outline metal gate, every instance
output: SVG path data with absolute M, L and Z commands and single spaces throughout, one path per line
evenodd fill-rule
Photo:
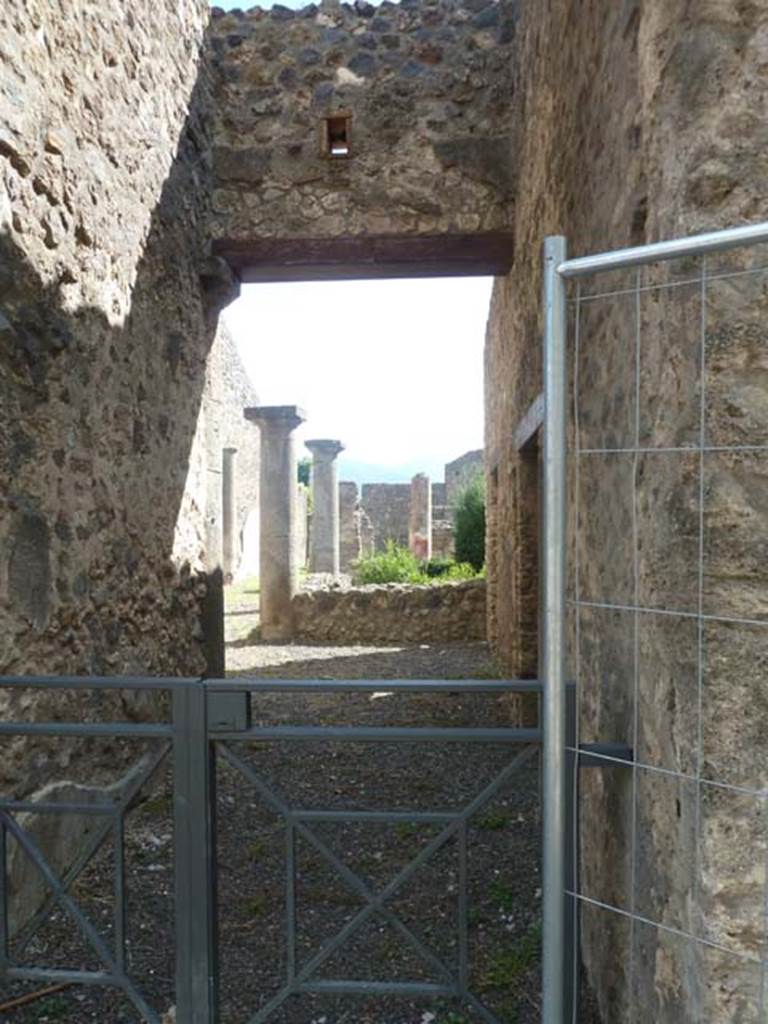
M 765 491 L 768 419 L 765 413 L 765 364 L 768 279 L 768 224 L 760 224 L 570 260 L 564 237 L 547 238 L 544 255 L 544 622 L 543 669 L 544 795 L 543 1024 L 577 1024 L 579 939 L 599 987 L 602 972 L 612 975 L 603 1010 L 608 1022 L 764 1020 L 768 1001 L 768 944 L 765 816 L 768 812 L 764 717 L 756 727 L 752 711 L 764 690 L 768 581 L 762 549 L 768 525 Z M 591 787 L 579 770 L 588 763 L 618 769 Z M 719 829 L 744 847 L 742 856 L 724 852 L 712 835 Z M 616 749 L 587 749 L 585 739 L 616 742 Z M 752 744 L 741 764 L 738 742 Z M 735 715 L 730 745 L 721 739 Z M 559 840 L 570 833 L 572 859 Z M 566 678 L 576 683 L 571 704 Z M 580 829 L 571 827 L 581 808 Z
M 125 722 L 1 722 L 0 737 L 113 737 L 155 741 L 153 754 L 146 757 L 119 798 L 100 802 L 0 800 L 0 976 L 6 979 L 113 987 L 122 991 L 145 1021 L 158 1024 L 164 1008 L 150 1005 L 138 979 L 130 976 L 126 952 L 125 816 L 171 752 L 173 759 L 174 849 L 176 956 L 176 1020 L 185 1024 L 216 1024 L 219 1019 L 218 982 L 220 959 L 217 930 L 216 793 L 217 764 L 225 763 L 283 820 L 285 831 L 285 870 L 284 917 L 287 956 L 282 988 L 247 1017 L 250 1024 L 266 1021 L 293 995 L 316 994 L 449 997 L 464 1004 L 478 1019 L 497 1024 L 499 1019 L 470 988 L 467 828 L 470 822 L 539 750 L 541 735 L 539 728 L 492 728 L 293 725 L 261 726 L 251 722 L 251 699 L 267 693 L 354 694 L 385 690 L 394 694 L 541 693 L 537 681 L 311 681 L 236 679 L 220 680 L 51 677 L 0 678 L 0 686 L 12 689 L 38 688 L 101 691 L 152 690 L 170 693 L 173 713 L 167 722 L 148 724 Z M 509 745 L 507 765 L 460 809 L 355 810 L 294 806 L 242 756 L 248 743 L 302 742 Z M 54 904 L 65 910 L 99 961 L 100 970 L 88 971 L 24 966 L 9 957 L 7 838 L 12 837 L 39 872 L 51 895 L 24 929 L 15 947 L 24 952 Z M 458 869 L 456 963 L 445 963 L 390 906 L 408 880 L 450 841 L 457 843 Z M 314 955 L 300 963 L 297 956 L 296 840 L 307 841 L 362 902 L 362 907 Z M 382 889 L 374 889 L 325 842 L 316 827 L 324 822 L 420 824 L 436 827 L 435 834 Z M 400 940 L 430 967 L 438 981 L 359 981 L 318 977 L 318 970 L 375 915 L 392 925 Z M 25 811 L 40 815 L 95 815 L 99 823 L 73 865 L 59 878 L 35 839 L 17 819 Z M 106 839 L 114 839 L 114 949 L 110 949 L 73 894 L 73 886 Z

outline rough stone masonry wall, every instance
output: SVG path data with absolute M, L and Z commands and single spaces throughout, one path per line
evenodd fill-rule
M 295 639 L 320 643 L 377 643 L 460 642 L 486 639 L 485 580 L 426 586 L 394 584 L 376 585 L 346 589 L 307 590 L 294 597 Z
M 511 58 L 515 5 L 487 0 L 429 0 L 399 4 L 340 3 L 327 1 L 295 11 L 280 7 L 225 14 L 214 9 L 211 41 L 217 73 L 215 234 L 218 239 L 252 244 L 253 240 L 342 238 L 375 235 L 437 235 L 496 231 L 509 225 L 512 159 L 509 129 Z M 352 159 L 329 160 L 321 151 L 322 118 L 337 113 L 350 113 Z
M 205 0 L 104 0 L 71 5 L 34 1 L 0 5 L 0 583 L 0 673 L 74 673 L 195 674 L 204 667 L 200 612 L 206 585 L 188 567 L 197 552 L 174 547 L 174 537 L 218 307 L 230 293 L 216 266 L 205 262 L 210 186 L 207 79 L 201 53 L 208 12 Z M 2 700 L 2 717 L 109 718 L 109 699 L 58 694 Z M 17 746 L 6 747 L 0 769 L 0 785 L 30 790 L 70 764 L 72 750 L 64 743 L 21 765 Z M 91 747 L 89 782 L 98 778 L 98 757 L 112 770 L 116 758 L 107 745 Z M 126 701 L 129 713 L 141 713 L 137 702 Z
M 698 4 L 592 1 L 577 6 L 548 2 L 524 5 L 519 29 L 519 175 L 526 183 L 515 208 L 515 271 L 495 286 L 486 347 L 490 630 L 510 672 L 535 660 L 535 651 L 521 647 L 517 624 L 531 567 L 519 513 L 537 475 L 511 449 L 515 428 L 541 387 L 540 260 L 544 235 L 565 233 L 574 255 L 766 218 L 765 111 L 768 17 L 765 5 L 716 0 Z M 696 622 L 642 615 L 639 626 L 638 737 L 632 737 L 635 640 L 632 615 L 595 609 L 581 615 L 582 738 L 636 742 L 644 763 L 764 789 L 768 780 L 764 668 L 768 654 L 765 628 L 704 624 L 700 661 Z M 632 772 L 591 769 L 582 773 L 582 891 L 628 910 L 633 874 L 637 911 L 672 928 L 686 929 L 747 957 L 759 957 L 763 939 L 766 844 L 765 800 L 650 772 L 638 772 L 637 860 L 632 864 Z M 697 608 L 698 460 L 683 453 L 630 460 L 597 457 L 582 467 L 579 506 L 569 528 L 579 551 L 582 596 L 595 601 L 632 602 L 632 489 L 634 476 L 640 554 L 638 584 L 640 601 L 650 607 Z M 586 963 L 605 1024 L 629 1020 L 633 1000 L 637 1019 L 673 1024 L 756 1021 L 761 970 L 746 958 L 688 944 L 673 934 L 586 907 L 581 911 Z M 766 619 L 765 535 L 768 529 L 765 459 L 760 456 L 706 457 L 703 609 Z M 764 443 L 767 429 L 764 279 L 746 277 L 709 284 L 707 307 L 707 428 L 710 443 Z M 698 441 L 698 332 L 701 326 L 700 285 L 640 294 L 642 444 L 685 444 Z M 633 430 L 635 297 L 584 302 L 579 370 L 582 436 L 597 446 L 622 444 Z M 586 282 L 590 288 L 631 288 L 636 278 L 625 274 Z M 691 264 L 666 268 L 656 279 L 677 283 L 702 269 Z M 736 255 L 709 263 L 709 271 L 762 257 Z M 697 681 L 702 682 L 702 752 L 698 758 Z

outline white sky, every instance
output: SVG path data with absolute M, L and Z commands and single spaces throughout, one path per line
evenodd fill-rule
M 241 297 L 223 314 L 262 404 L 296 404 L 304 407 L 309 417 L 297 436 L 339 438 L 347 447 L 342 459 L 388 466 L 413 465 L 443 479 L 437 468 L 468 450 L 483 446 L 483 345 L 492 278 L 465 278 L 264 284 L 243 286 Z

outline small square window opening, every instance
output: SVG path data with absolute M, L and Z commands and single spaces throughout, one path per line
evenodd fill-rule
M 351 143 L 351 115 L 343 114 L 325 118 L 324 122 L 325 126 L 323 144 L 324 155 L 333 158 L 345 158 L 350 155 Z

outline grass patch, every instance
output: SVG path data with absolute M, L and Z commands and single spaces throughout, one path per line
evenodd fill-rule
M 38 1021 L 44 1018 L 49 1019 L 56 1019 L 61 1018 L 69 1011 L 69 1005 L 66 999 L 61 996 L 52 996 L 38 1003 L 35 1009 L 35 1017 Z
M 482 991 L 514 989 L 533 967 L 537 965 L 540 959 L 541 941 L 541 923 L 537 920 L 520 939 L 508 948 L 499 950 L 490 960 L 480 980 Z
M 487 831 L 499 831 L 508 827 L 512 819 L 508 813 L 500 812 L 492 812 L 477 820 L 477 824 L 479 828 Z
M 418 835 L 420 831 L 420 827 L 418 823 L 414 822 L 398 822 L 395 826 L 395 832 L 399 839 L 405 839 L 412 836 Z
M 161 818 L 169 817 L 172 813 L 173 809 L 173 799 L 171 795 L 165 794 L 160 794 L 145 801 L 143 806 L 145 813 L 152 817 Z
M 355 566 L 355 581 L 364 584 L 377 584 L 394 583 L 439 585 L 443 583 L 471 579 L 479 575 L 473 566 L 467 563 L 444 560 L 421 561 L 407 548 L 401 546 L 392 541 L 387 541 L 386 550 L 362 559 Z
M 249 860 L 253 863 L 258 863 L 264 856 L 267 850 L 267 844 L 262 840 L 253 840 L 248 846 L 246 851 Z
M 260 894 L 252 899 L 246 906 L 246 909 L 249 915 L 253 917 L 260 917 L 265 914 L 269 906 L 269 901 L 266 895 Z
M 491 884 L 489 892 L 491 896 L 500 909 L 506 912 L 513 911 L 515 904 L 515 897 L 512 887 L 500 880 L 496 880 Z

